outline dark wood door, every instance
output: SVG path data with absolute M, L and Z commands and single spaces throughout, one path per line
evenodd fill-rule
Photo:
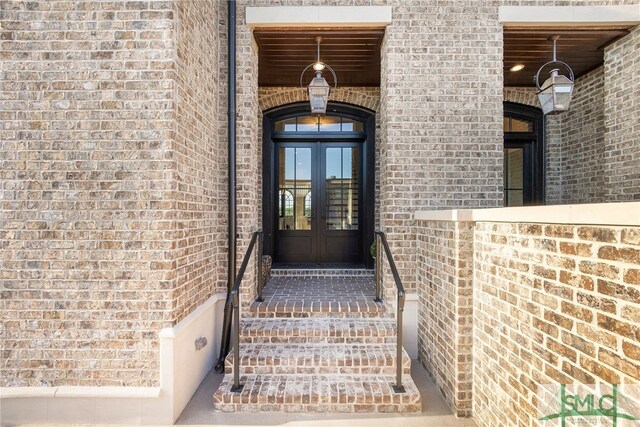
M 281 263 L 358 263 L 362 262 L 362 186 L 362 144 L 343 142 L 282 142 L 274 144 L 275 199 L 273 206 L 277 211 L 275 215 L 275 261 Z

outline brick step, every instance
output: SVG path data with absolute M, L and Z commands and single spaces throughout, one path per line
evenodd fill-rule
M 223 412 L 317 412 L 370 412 L 414 413 L 421 411 L 421 401 L 419 391 L 409 376 L 402 377 L 406 393 L 395 393 L 392 388 L 396 377 L 384 375 L 305 375 L 301 376 L 281 375 L 250 375 L 241 377 L 242 391 L 238 393 L 231 393 L 230 389 L 233 382 L 231 375 L 226 375 L 213 398 L 215 410 Z
M 258 374 L 287 375 L 325 374 L 380 375 L 394 375 L 396 371 L 395 357 L 396 351 L 396 344 L 246 344 L 240 346 L 240 375 Z M 403 349 L 402 365 L 404 374 L 410 376 L 411 366 L 411 360 Z M 225 367 L 225 373 L 231 374 L 234 359 L 232 351 L 226 358 Z
M 366 277 L 373 277 L 376 272 L 372 269 L 350 268 L 315 269 L 313 268 L 304 269 L 306 268 L 302 268 L 288 269 L 275 267 L 271 269 L 271 276 L 276 277 L 298 277 L 302 276 L 311 277 L 321 277 L 334 276 L 351 277 L 355 276 Z
M 396 342 L 396 320 L 366 319 L 333 319 L 325 318 L 299 319 L 293 318 L 281 319 L 257 318 L 241 321 L 241 343 L 283 344 L 292 343 L 344 344 L 349 343 L 388 344 Z
M 290 301 L 268 301 L 260 303 L 256 302 L 252 303 L 247 313 L 247 317 L 262 318 L 308 318 L 312 317 L 321 318 L 390 318 L 394 317 L 394 313 L 387 310 L 385 303 L 377 303 L 372 300 L 359 299 L 355 299 L 350 301 L 311 301 L 307 302 L 298 300 Z

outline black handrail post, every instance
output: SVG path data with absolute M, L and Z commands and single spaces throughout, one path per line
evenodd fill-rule
M 256 255 L 257 257 L 257 270 L 258 268 L 257 277 L 257 295 L 256 302 L 264 302 L 262 294 L 264 284 L 263 267 L 263 258 L 262 260 L 264 234 L 261 232 L 258 242 L 258 246 Z
M 233 370 L 234 382 L 231 388 L 231 392 L 240 392 L 243 387 L 240 383 L 239 369 L 240 367 L 240 353 L 239 349 L 240 341 L 240 289 L 243 277 L 252 254 L 252 252 L 258 238 L 261 238 L 263 234 L 262 230 L 258 230 L 252 234 L 252 237 L 242 262 L 236 279 L 233 287 L 229 293 L 232 303 L 234 341 L 234 361 Z M 222 362 L 224 365 L 224 358 Z
M 239 291 L 236 287 L 233 292 L 233 300 L 234 322 L 234 358 L 233 375 L 234 381 L 233 385 L 230 390 L 230 391 L 234 393 L 241 392 L 243 388 L 243 384 L 240 384 L 239 365 L 240 354 L 239 349 L 239 332 L 240 324 L 239 317 L 240 319 L 239 306 L 239 297 L 238 293 Z
M 374 231 L 377 239 L 376 243 L 381 245 L 387 258 L 394 280 L 397 290 L 397 314 L 396 319 L 397 323 L 396 336 L 397 340 L 396 359 L 396 384 L 392 386 L 395 393 L 405 393 L 406 391 L 402 383 L 402 359 L 403 353 L 402 344 L 403 322 L 403 314 L 405 302 L 405 291 L 403 286 L 387 241 L 384 233 L 380 231 Z M 380 246 L 376 246 L 377 262 L 381 255 L 380 250 Z
M 383 253 L 379 235 L 377 234 L 375 235 L 376 243 L 375 241 L 376 247 L 375 272 L 375 276 L 376 296 L 374 300 L 375 302 L 380 303 L 382 302 L 381 293 L 381 288 L 382 276 L 381 278 L 382 270 L 382 259 Z

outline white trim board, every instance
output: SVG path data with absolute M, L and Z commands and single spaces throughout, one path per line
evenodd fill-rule
M 414 218 L 419 221 L 487 222 L 507 222 L 530 223 L 557 224 L 601 225 L 622 226 L 640 226 L 640 202 L 626 202 L 622 203 L 612 203 L 540 206 L 461 210 L 419 211 L 415 213 Z
M 499 6 L 499 22 L 506 27 L 537 27 L 577 27 L 607 27 L 634 26 L 640 23 L 640 3 L 635 5 L 595 6 Z
M 246 7 L 246 23 L 250 28 L 287 27 L 317 27 L 321 26 L 336 27 L 385 27 L 391 23 L 392 11 L 391 6 L 276 6 L 272 7 Z

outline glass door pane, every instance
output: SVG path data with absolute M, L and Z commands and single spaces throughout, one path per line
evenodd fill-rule
M 520 148 L 507 148 L 503 150 L 504 158 L 504 196 L 505 206 L 523 206 L 524 202 L 524 183 L 525 179 L 524 174 L 524 149 Z
M 280 147 L 278 154 L 279 169 L 278 178 L 278 226 L 279 230 L 311 230 L 311 191 L 312 187 L 311 176 L 311 148 Z
M 358 188 L 359 184 L 358 169 L 359 171 L 358 149 L 354 147 L 326 148 L 325 194 L 326 230 L 358 230 L 359 226 L 358 210 L 359 202 Z

